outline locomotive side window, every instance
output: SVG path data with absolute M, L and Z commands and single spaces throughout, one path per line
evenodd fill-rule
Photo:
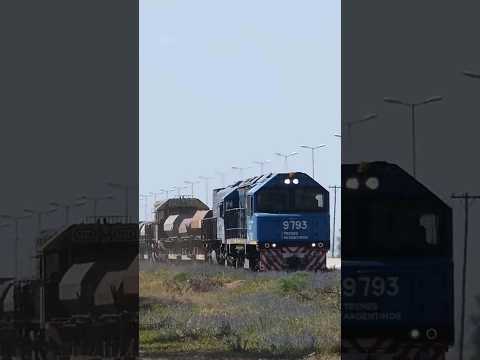
M 436 215 L 432 214 L 422 214 L 419 221 L 421 226 L 424 227 L 425 231 L 425 242 L 430 245 L 436 245 L 438 242 L 437 234 L 438 232 L 438 218 Z
M 247 199 L 247 215 L 250 216 L 252 215 L 253 211 L 253 198 L 252 196 L 248 196 Z

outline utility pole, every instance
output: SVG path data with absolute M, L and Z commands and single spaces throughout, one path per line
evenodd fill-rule
M 334 257 L 335 253 L 335 241 L 336 227 L 335 229 L 336 221 L 336 201 L 337 189 L 341 189 L 341 187 L 337 186 L 331 186 L 328 188 L 333 189 L 334 189 L 334 201 L 333 222 L 332 241 L 332 257 Z
M 460 335 L 460 344 L 459 359 L 463 360 L 464 336 L 465 311 L 466 291 L 467 262 L 468 246 L 468 238 L 469 208 L 474 199 L 480 199 L 480 195 L 471 195 L 467 192 L 462 195 L 456 195 L 454 194 L 450 197 L 455 200 L 463 200 L 464 202 L 465 220 L 464 227 L 464 248 L 463 255 L 464 259 L 463 264 L 462 294 L 461 322 Z

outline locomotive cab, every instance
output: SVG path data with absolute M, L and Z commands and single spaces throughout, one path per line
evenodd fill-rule
M 452 249 L 452 215 L 450 207 L 422 184 L 396 165 L 383 162 L 375 162 L 367 164 L 342 165 L 342 223 L 344 229 L 342 239 L 342 338 L 342 346 L 349 346 L 351 340 L 366 337 L 378 339 L 378 344 L 394 344 L 398 349 L 401 343 L 410 352 L 424 347 L 434 352 L 442 352 L 453 343 L 453 272 Z
M 288 174 L 279 174 L 266 184 L 258 189 L 252 189 L 247 196 L 247 220 L 249 224 L 249 239 L 256 239 L 261 247 L 277 245 L 296 245 L 303 243 L 316 247 L 328 249 L 329 241 L 328 191 L 308 176 L 302 173 L 292 173 Z
M 309 176 L 300 172 L 294 173 L 282 173 L 272 176 L 264 182 L 258 184 L 247 193 L 246 202 L 246 219 L 248 226 L 248 241 L 254 241 L 259 248 L 261 261 L 261 265 L 264 269 L 273 268 L 279 270 L 320 270 L 325 268 L 325 256 L 330 246 L 329 194 L 327 190 Z

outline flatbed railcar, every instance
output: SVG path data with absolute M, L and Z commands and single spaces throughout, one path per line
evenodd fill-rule
M 342 359 L 411 360 L 429 359 L 434 360 L 444 360 L 448 350 L 454 343 L 454 303 L 452 233 L 452 212 L 450 207 L 435 194 L 397 165 L 385 162 L 342 165 L 342 318 Z

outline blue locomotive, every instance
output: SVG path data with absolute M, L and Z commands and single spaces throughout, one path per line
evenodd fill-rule
M 444 359 L 446 353 L 454 341 L 454 302 L 452 240 L 452 209 L 427 188 L 396 165 L 384 162 L 373 162 L 366 164 L 354 164 L 342 165 L 342 354 L 353 359 L 363 359 L 366 353 L 382 354 L 382 359 Z
M 286 173 L 268 174 L 247 179 L 213 191 L 213 207 L 202 222 L 202 236 L 206 249 L 207 258 L 216 263 L 223 263 L 228 266 L 243 267 L 249 269 L 263 271 L 299 270 L 316 271 L 326 268 L 326 254 L 330 246 L 329 195 L 328 191 L 308 175 L 301 172 Z

